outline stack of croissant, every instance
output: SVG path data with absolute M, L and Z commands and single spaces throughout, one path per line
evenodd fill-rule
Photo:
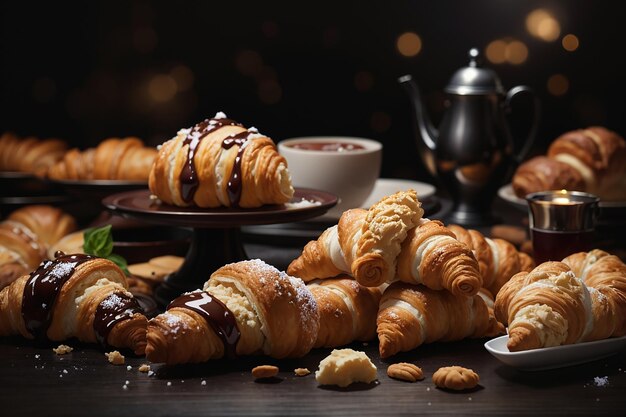
M 344 315 L 355 321 L 354 328 L 368 328 L 369 332 L 351 332 L 352 340 L 363 340 L 363 335 L 378 335 L 380 356 L 386 357 L 415 348 L 424 343 L 490 336 L 501 334 L 505 329 L 493 316 L 493 296 L 514 273 L 534 267 L 532 260 L 525 254 L 519 252 L 508 242 L 498 239 L 490 239 L 475 231 L 455 226 L 448 228 L 438 221 L 421 218 L 423 213 L 415 191 L 409 190 L 386 197 L 368 209 L 354 209 L 344 212 L 337 225 L 330 227 L 316 240 L 308 243 L 300 256 L 289 265 L 288 273 L 301 278 L 314 286 L 314 296 L 321 292 L 316 288 L 328 279 L 333 283 L 354 280 L 352 284 L 361 290 L 342 291 L 338 300 L 343 299 L 346 307 L 335 307 L 335 311 L 356 311 L 357 314 L 321 315 L 323 329 L 327 322 L 338 322 L 338 328 L 348 327 L 342 320 Z M 322 312 L 329 296 L 322 298 L 318 297 L 318 304 Z M 370 302 L 373 296 L 381 297 L 378 304 Z M 319 345 L 332 346 L 320 341 Z
M 60 161 L 50 167 L 46 174 L 49 178 L 57 180 L 120 180 L 147 181 L 150 170 L 157 154 L 157 149 L 150 147 L 146 147 L 140 139 L 133 137 L 122 138 L 112 138 L 102 141 L 97 147 L 81 151 L 75 148 L 66 152 Z
M 64 141 L 57 139 L 47 139 L 43 140 L 32 137 L 24 138 L 20 138 L 13 134 L 9 133 L 5 133 L 0 138 L 0 171 L 14 171 L 30 173 L 40 176 L 44 175 L 52 165 L 62 158 L 67 149 L 67 145 Z
M 545 156 L 538 156 L 529 160 L 520 166 L 515 173 L 512 182 L 512 186 L 516 195 L 522 198 L 533 192 L 562 189 L 584 191 L 597 195 L 604 200 L 626 200 L 626 141 L 616 133 L 601 127 L 590 127 L 565 133 L 556 139 L 550 146 Z
M 48 248 L 76 229 L 76 222 L 71 215 L 64 213 L 61 209 L 46 205 L 34 205 L 21 208 L 10 214 L 8 218 L 0 223 L 0 290 L 20 276 L 34 269 L 46 256 Z
M 518 273 L 506 283 L 496 297 L 495 308 L 496 317 L 503 323 L 508 324 L 509 338 L 507 346 L 510 351 L 520 351 L 597 340 L 626 335 L 626 265 L 617 257 L 598 249 L 588 252 L 582 252 L 571 255 L 559 262 L 545 262 L 531 271 Z

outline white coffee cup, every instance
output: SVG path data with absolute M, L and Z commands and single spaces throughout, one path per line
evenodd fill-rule
M 312 136 L 286 139 L 278 143 L 279 152 L 286 158 L 293 185 L 300 188 L 309 188 L 329 192 L 335 195 L 339 198 L 338 204 L 326 214 L 330 217 L 339 217 L 346 209 L 360 207 L 371 193 L 380 174 L 382 159 L 382 144 L 374 140 L 362 138 L 337 136 Z

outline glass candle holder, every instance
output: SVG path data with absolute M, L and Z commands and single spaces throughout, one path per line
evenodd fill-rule
M 529 210 L 529 224 L 535 262 L 539 264 L 548 261 L 560 261 L 571 254 L 592 249 L 594 241 L 595 223 L 597 215 L 599 198 L 595 195 L 582 192 L 561 190 L 532 193 L 526 196 Z

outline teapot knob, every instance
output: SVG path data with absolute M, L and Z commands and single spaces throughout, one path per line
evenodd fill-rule
M 468 55 L 470 60 L 469 65 L 469 67 L 477 67 L 480 54 L 480 53 L 478 48 L 471 48 L 469 51 Z

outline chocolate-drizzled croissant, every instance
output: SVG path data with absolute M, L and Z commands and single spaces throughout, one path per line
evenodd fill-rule
M 109 260 L 82 254 L 62 255 L 53 260 L 45 260 L 32 274 L 22 276 L 0 292 L 0 336 L 19 334 L 30 339 L 48 339 L 54 341 L 62 341 L 75 337 L 81 341 L 93 343 L 98 341 L 106 346 L 131 349 L 137 354 L 143 354 L 146 343 L 145 338 L 147 321 L 136 301 L 128 290 L 125 276 L 119 267 Z
M 166 312 L 150 320 L 148 325 L 146 355 L 150 361 L 169 364 L 196 363 L 220 358 L 256 354 L 264 354 L 275 358 L 300 357 L 309 352 L 316 340 L 319 328 L 319 313 L 316 301 L 302 280 L 291 277 L 258 259 L 225 265 L 214 272 L 205 284 L 204 289 L 185 294 L 171 302 Z
M 150 190 L 163 202 L 179 206 L 189 206 L 194 205 L 205 208 L 214 208 L 220 206 L 250 208 L 259 207 L 266 204 L 282 204 L 288 202 L 294 193 L 285 158 L 279 154 L 273 141 L 253 128 L 246 129 L 240 124 L 228 118 L 222 113 L 218 113 L 214 118 L 204 120 L 191 128 L 180 130 L 176 136 L 162 145 L 154 165 L 150 173 L 149 184 Z

